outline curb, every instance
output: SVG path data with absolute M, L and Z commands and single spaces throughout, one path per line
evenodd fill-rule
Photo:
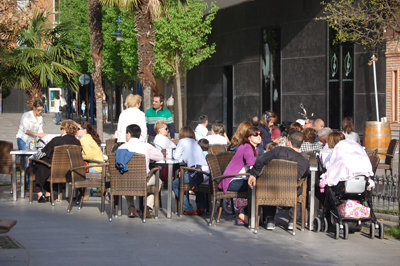
M 398 224 L 399 222 L 399 217 L 395 215 L 386 214 L 380 213 L 375 213 L 376 218 L 379 219 L 384 219 L 382 220 L 387 221 L 389 222 Z

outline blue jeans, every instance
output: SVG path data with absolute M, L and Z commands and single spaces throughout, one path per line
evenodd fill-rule
M 56 115 L 56 124 L 59 124 L 61 122 L 62 116 L 61 118 L 62 114 L 61 112 L 57 112 Z
M 229 191 L 242 192 L 247 192 L 248 188 L 248 180 L 246 179 L 234 179 L 236 180 L 232 180 L 229 185 L 227 190 Z
M 203 192 L 197 192 L 196 195 L 196 204 L 197 208 L 206 207 L 207 197 L 206 199 L 206 194 Z M 184 211 L 192 211 L 193 207 L 188 198 L 185 194 L 184 197 L 183 207 Z M 179 198 L 179 188 L 180 178 L 177 178 L 173 181 L 172 186 L 173 190 L 177 198 Z M 188 172 L 185 172 L 184 179 L 184 183 L 189 183 L 189 177 Z
M 18 150 L 26 150 L 27 145 L 25 144 L 27 143 L 20 138 L 17 138 L 17 142 Z

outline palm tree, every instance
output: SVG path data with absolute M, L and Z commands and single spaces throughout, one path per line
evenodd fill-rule
M 1 84 L 10 87 L 26 89 L 28 97 L 27 107 L 31 108 L 33 102 L 41 97 L 43 87 L 47 87 L 49 83 L 51 84 L 67 86 L 74 90 L 78 89 L 77 75 L 80 74 L 74 69 L 75 61 L 77 54 L 75 45 L 66 38 L 70 28 L 68 24 L 62 22 L 53 28 L 47 17 L 42 11 L 34 14 L 27 30 L 22 30 L 18 38 L 18 47 L 13 50 L 2 50 L 0 61 L 0 76 L 2 77 Z
M 98 132 L 101 140 L 103 140 L 103 123 L 102 102 L 104 94 L 102 83 L 102 52 L 103 46 L 102 19 L 102 7 L 99 0 L 88 0 L 89 14 L 90 43 L 92 58 L 94 66 L 94 70 L 92 76 L 95 91 L 96 107 L 96 115 L 97 119 L 96 123 Z
M 155 18 L 159 16 L 160 12 L 160 4 L 164 0 L 99 0 L 103 5 L 110 6 L 116 6 L 122 9 L 134 9 L 136 14 L 136 22 L 135 29 L 137 34 L 138 50 L 137 48 L 138 58 L 138 77 L 140 78 L 140 82 L 143 89 L 143 104 L 144 110 L 150 108 L 151 104 L 151 93 L 156 84 L 154 76 L 154 51 L 155 35 L 154 22 Z

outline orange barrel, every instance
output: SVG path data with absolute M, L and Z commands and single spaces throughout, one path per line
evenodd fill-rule
M 364 139 L 364 145 L 367 150 L 373 150 L 378 149 L 378 153 L 386 153 L 389 144 L 391 140 L 391 135 L 390 124 L 387 122 L 367 121 L 365 122 Z M 385 160 L 385 155 L 379 155 L 381 163 Z

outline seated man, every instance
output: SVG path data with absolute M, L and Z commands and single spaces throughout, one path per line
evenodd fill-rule
M 299 131 L 294 130 L 289 132 L 287 143 L 287 147 L 280 146 L 275 148 L 270 151 L 265 153 L 258 157 L 253 168 L 249 172 L 251 175 L 248 180 L 248 183 L 251 189 L 256 185 L 256 177 L 260 176 L 264 168 L 271 160 L 276 159 L 282 159 L 290 161 L 297 162 L 298 172 L 298 181 L 302 178 L 307 176 L 309 172 L 309 161 L 304 157 L 301 154 L 300 148 L 303 141 L 304 137 L 303 133 Z M 273 230 L 275 227 L 275 223 L 274 218 L 276 211 L 276 206 L 264 206 L 263 209 L 264 216 L 268 217 L 267 218 L 267 230 Z M 293 222 L 291 218 L 288 225 L 290 231 L 293 227 Z M 302 192 L 300 187 L 300 191 L 298 191 L 298 196 Z M 292 214 L 290 211 L 290 215 L 292 218 Z
M 121 145 L 118 149 L 127 149 L 128 151 L 145 155 L 146 161 L 146 170 L 148 174 L 149 170 L 149 160 L 158 161 L 164 159 L 162 152 L 150 144 L 139 140 L 141 133 L 141 129 L 137 124 L 133 124 L 126 127 L 126 138 L 127 142 Z M 129 217 L 133 218 L 139 216 L 134 206 L 133 196 L 126 196 L 126 198 L 129 210 Z M 151 211 L 154 206 L 154 195 L 149 195 L 147 198 L 147 205 L 146 212 L 147 210 L 146 216 L 151 218 Z M 155 176 L 153 175 L 146 184 L 151 185 L 155 185 Z M 160 188 L 162 182 L 160 180 Z

